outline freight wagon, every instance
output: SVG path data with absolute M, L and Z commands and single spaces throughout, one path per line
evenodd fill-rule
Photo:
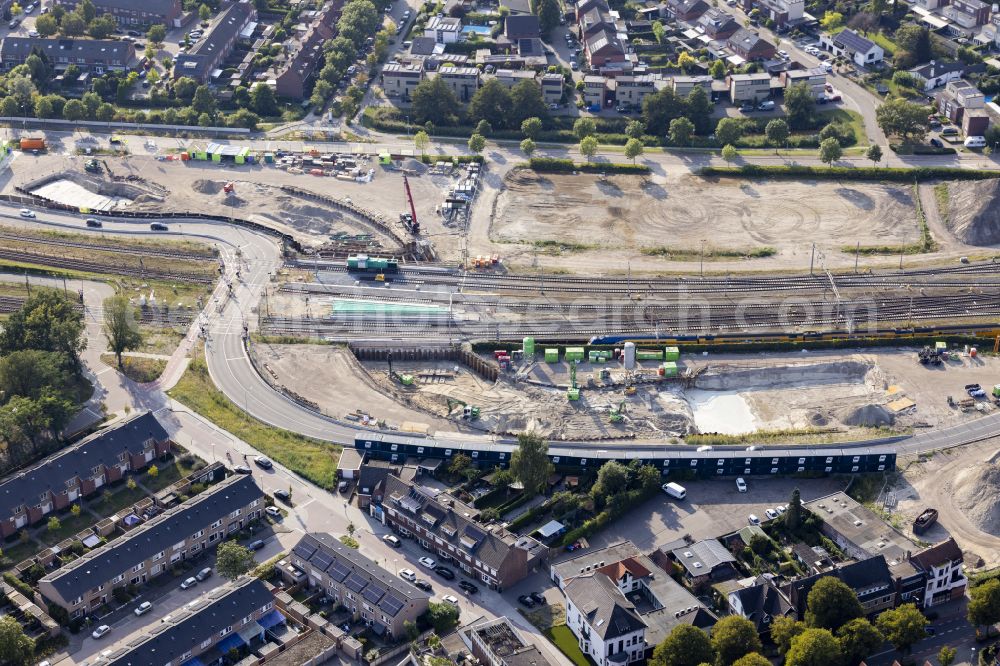
M 371 257 L 364 254 L 358 254 L 356 255 L 350 255 L 347 260 L 347 266 L 348 270 L 353 272 L 376 273 L 397 273 L 399 269 L 398 260 L 389 258 Z

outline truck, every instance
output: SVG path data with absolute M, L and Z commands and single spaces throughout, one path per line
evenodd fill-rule
M 665 493 L 674 498 L 680 500 L 684 500 L 686 497 L 686 489 L 682 486 L 674 482 L 669 482 L 662 485 L 661 488 Z
M 914 520 L 913 527 L 913 532 L 918 535 L 922 534 L 934 524 L 935 524 L 938 518 L 938 510 L 931 508 L 927 508 Z
M 45 150 L 46 146 L 44 138 L 33 138 L 28 137 L 24 138 L 21 138 L 19 142 L 19 146 L 22 151 L 33 150 Z

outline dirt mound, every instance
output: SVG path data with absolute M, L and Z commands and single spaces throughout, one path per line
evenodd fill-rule
M 986 180 L 982 181 L 956 182 L 948 183 L 949 193 L 949 214 L 948 224 L 955 237 L 971 245 L 991 245 L 1000 243 L 1000 180 Z
M 192 189 L 197 192 L 203 194 L 217 194 L 223 189 L 223 183 L 205 179 L 200 179 L 192 182 Z
M 419 174 L 425 173 L 429 167 L 419 160 L 412 158 L 407 158 L 401 162 L 401 169 Z
M 1000 464 L 992 463 L 981 463 L 964 469 L 959 472 L 952 483 L 955 503 L 978 528 L 991 534 L 1000 534 Z
M 879 405 L 870 404 L 843 410 L 838 415 L 838 419 L 843 423 L 847 425 L 865 427 L 875 427 L 892 425 L 894 421 L 894 415 L 883 407 Z

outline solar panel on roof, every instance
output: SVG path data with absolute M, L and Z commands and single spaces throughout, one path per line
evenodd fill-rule
M 365 589 L 363 593 L 364 598 L 371 603 L 374 604 L 378 603 L 381 598 L 386 594 L 386 590 L 378 585 L 378 583 L 370 582 Z
M 485 534 L 479 530 L 474 528 L 470 526 L 467 526 L 464 531 L 467 536 L 477 541 L 480 541 L 485 538 Z
M 298 556 L 304 560 L 308 560 L 317 550 L 315 546 L 300 541 L 292 550 L 293 554 Z
M 319 551 L 313 557 L 310 562 L 314 567 L 320 571 L 325 571 L 335 560 L 326 553 Z
M 340 562 L 336 561 L 332 565 L 327 572 L 330 577 L 338 582 L 343 582 L 350 573 L 350 569 Z
M 394 617 L 403 607 L 405 605 L 403 601 L 399 599 L 392 594 L 387 594 L 379 603 L 379 608 L 386 612 L 390 616 Z
M 367 586 L 368 582 L 358 574 L 352 573 L 344 583 L 348 588 L 354 592 L 359 592 Z

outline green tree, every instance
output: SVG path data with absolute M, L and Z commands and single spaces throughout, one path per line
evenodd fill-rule
M 678 54 L 677 63 L 677 67 L 686 73 L 697 64 L 697 60 L 692 55 L 686 51 L 683 51 Z
M 826 11 L 820 22 L 823 29 L 827 31 L 835 30 L 843 25 L 844 17 L 841 13 L 833 11 Z
M 191 105 L 194 111 L 199 114 L 205 114 L 210 116 L 214 114 L 216 109 L 216 101 L 210 89 L 205 85 L 198 85 L 193 96 Z
M 790 131 L 788 125 L 783 119 L 776 118 L 769 121 L 765 128 L 765 134 L 768 140 L 775 148 L 775 153 L 777 154 L 777 149 L 785 145 L 790 135 Z
M 811 89 L 807 83 L 802 82 L 791 85 L 787 88 L 784 95 L 787 121 L 791 129 L 808 129 L 812 123 L 815 109 L 815 99 Z
M 60 28 L 63 35 L 69 37 L 73 37 L 83 35 L 87 28 L 87 23 L 76 11 L 65 14 L 60 22 Z
M 840 159 L 843 154 L 843 150 L 839 142 L 836 138 L 829 138 L 824 140 L 820 144 L 820 158 L 822 162 L 832 166 L 832 163 Z
M 738 151 L 730 144 L 726 144 L 723 148 L 721 152 L 721 156 L 726 162 L 730 164 L 738 159 Z
M 253 110 L 259 115 L 263 117 L 273 117 L 281 114 L 277 102 L 274 92 L 270 86 L 261 83 L 253 87 L 250 94 Z
M 594 120 L 588 117 L 581 117 L 574 122 L 573 131 L 576 137 L 581 140 L 596 134 L 596 124 Z
M 219 574 L 229 580 L 233 580 L 250 571 L 255 565 L 253 554 L 249 549 L 232 540 L 220 543 L 217 549 L 216 567 Z
M 166 27 L 162 24 L 154 24 L 147 30 L 147 39 L 151 44 L 156 45 L 162 44 L 164 42 L 166 35 Z
M 479 121 L 474 131 L 474 133 L 483 135 L 485 137 L 491 134 L 493 129 L 489 122 L 484 119 Z
M 589 163 L 598 152 L 599 145 L 596 138 L 592 136 L 587 136 L 580 141 L 579 149 L 581 154 L 586 158 Z
M 638 120 L 632 120 L 626 125 L 625 132 L 626 136 L 635 139 L 641 139 L 645 133 L 645 126 L 643 122 Z
M 96 16 L 96 9 L 92 1 L 93 0 L 84 0 L 77 6 L 76 10 L 80 15 L 84 21 L 88 23 L 94 20 Z
M 422 154 L 426 152 L 430 144 L 430 139 L 426 131 L 420 130 L 414 134 L 414 147 Z
M 709 69 L 709 73 L 713 79 L 722 80 L 726 77 L 726 67 L 722 60 L 714 60 Z
M 513 129 L 521 126 L 524 120 L 531 118 L 544 118 L 548 116 L 547 108 L 543 98 L 540 85 L 533 80 L 521 80 L 510 89 L 510 106 L 506 123 L 506 127 Z
M 0 620 L 0 662 L 23 666 L 33 663 L 34 648 L 35 644 L 33 640 L 25 635 L 22 625 L 10 615 L 5 615 Z
M 597 479 L 590 491 L 592 497 L 597 498 L 604 499 L 620 493 L 626 489 L 628 484 L 628 471 L 625 465 L 613 460 L 604 463 L 598 471 Z
M 174 81 L 174 92 L 177 98 L 186 103 L 191 103 L 198 88 L 198 82 L 189 77 L 180 77 Z
M 980 628 L 1000 622 L 1000 579 L 991 579 L 970 589 L 969 595 L 970 599 L 967 608 L 967 616 L 969 623 Z
M 472 458 L 464 453 L 457 453 L 451 460 L 448 466 L 449 473 L 455 476 L 462 476 L 472 465 Z
M 652 22 L 651 27 L 654 37 L 658 44 L 662 44 L 664 39 L 666 35 L 666 30 L 661 21 L 656 20 Z
M 96 116 L 97 120 L 108 122 L 113 119 L 115 114 L 115 109 L 113 105 L 109 103 L 102 103 L 97 110 Z
M 876 619 L 876 624 L 879 630 L 896 649 L 903 653 L 908 653 L 913 644 L 927 636 L 926 629 L 928 620 L 913 603 L 908 603 L 895 608 L 884 611 Z
M 72 99 L 66 102 L 63 109 L 63 117 L 69 121 L 76 121 L 81 120 L 86 117 L 86 108 L 80 100 Z
M 82 313 L 75 310 L 74 305 L 69 299 L 58 293 L 47 291 L 34 294 L 27 299 L 21 307 L 7 318 L 0 333 L 0 354 L 26 349 L 61 352 L 75 361 L 86 345 Z
M 430 122 L 440 126 L 454 124 L 456 109 L 460 108 L 458 101 L 447 83 L 439 76 L 422 80 L 413 90 L 411 108 L 415 120 L 420 123 Z
M 720 145 L 734 144 L 742 137 L 744 124 L 741 120 L 733 118 L 721 118 L 718 123 L 715 130 L 716 142 Z
M 448 632 L 457 625 L 459 617 L 459 609 L 455 606 L 446 602 L 432 602 L 429 603 L 427 614 L 427 619 L 437 634 L 444 634 Z
M 82 510 L 79 504 L 73 504 L 70 511 L 73 516 L 76 517 L 80 516 L 82 512 Z
M 827 629 L 813 628 L 808 628 L 792 639 L 791 644 L 785 659 L 785 666 L 835 666 L 843 661 L 843 655 L 839 643 Z
M 549 460 L 547 453 L 548 449 L 547 444 L 540 436 L 530 432 L 517 435 L 518 444 L 511 456 L 510 469 L 514 476 L 524 487 L 525 492 L 529 495 L 534 495 L 541 491 L 546 481 L 552 472 L 553 466 Z
M 685 117 L 693 123 L 695 133 L 700 134 L 705 134 L 710 131 L 712 124 L 712 114 L 714 111 L 714 105 L 704 87 L 699 85 L 694 87 L 685 100 L 685 104 L 686 110 Z
M 532 154 L 536 149 L 536 145 L 534 141 L 530 138 L 524 138 L 520 143 L 520 147 L 521 151 L 525 153 L 526 156 L 530 158 Z
M 45 14 L 38 17 L 35 22 L 35 29 L 39 34 L 40 37 L 50 37 L 58 32 L 59 26 L 57 22 L 51 14 Z
M 671 144 L 678 146 L 686 146 L 690 144 L 691 138 L 695 128 L 693 123 L 686 117 L 672 119 L 669 126 L 669 136 Z
M 787 509 L 784 515 L 784 522 L 787 529 L 791 531 L 795 531 L 799 529 L 802 521 L 802 512 L 801 497 L 799 489 L 795 487 L 791 494 Z
M 927 118 L 929 111 L 928 107 L 906 101 L 905 99 L 892 97 L 876 109 L 876 122 L 887 136 L 896 136 L 908 141 L 917 142 L 922 141 L 928 130 L 928 122 Z
M 473 134 L 468 141 L 468 146 L 470 150 L 476 154 L 480 154 L 485 149 L 486 143 L 485 137 L 480 134 Z
M 90 36 L 95 39 L 105 39 L 112 35 L 117 25 L 113 17 L 109 14 L 105 14 L 94 19 L 88 23 L 87 31 Z
M 122 352 L 138 349 L 142 343 L 142 336 L 138 326 L 135 309 L 126 296 L 122 295 L 115 295 L 104 300 L 104 331 L 108 340 L 108 347 L 115 355 L 118 368 L 122 366 Z
M 691 625 L 680 624 L 675 626 L 664 640 L 654 648 L 650 662 L 650 666 L 698 666 L 704 663 L 713 663 L 715 659 L 714 650 L 710 639 L 704 631 Z
M 198 13 L 200 21 L 208 21 L 212 15 L 212 11 L 210 7 L 206 4 L 201 4 L 198 9 Z
M 881 148 L 878 144 L 872 143 L 865 152 L 866 159 L 871 160 L 874 166 L 882 160 L 883 154 Z
M 543 35 L 549 35 L 554 28 L 559 25 L 561 11 L 557 0 L 538 0 L 537 5 L 537 12 L 540 30 Z
M 47 529 L 51 532 L 55 532 L 61 529 L 62 525 L 58 517 L 52 515 L 47 522 Z
M 730 666 L 739 659 L 749 653 L 759 653 L 763 648 L 756 627 L 750 620 L 738 615 L 731 615 L 720 619 L 712 629 L 711 640 L 713 648 L 717 655 L 716 666 Z
M 536 140 L 544 127 L 542 121 L 539 117 L 529 117 L 522 121 L 520 128 L 523 135 L 528 139 Z
M 956 648 L 948 646 L 942 646 L 938 653 L 937 658 L 941 666 L 951 666 L 956 658 L 957 652 Z
M 665 88 L 657 92 L 646 96 L 643 101 L 643 119 L 645 123 L 647 133 L 656 136 L 662 136 L 666 134 L 673 119 L 684 115 L 686 110 L 684 100 L 678 97 L 671 88 Z
M 624 156 L 627 158 L 632 159 L 634 165 L 637 158 L 643 153 L 644 147 L 641 140 L 634 138 L 629 138 L 624 147 Z
M 67 370 L 68 360 L 64 353 L 31 349 L 12 352 L 0 358 L 0 399 L 17 395 L 34 399 L 41 397 L 46 390 L 54 390 L 63 396 L 72 390 L 73 377 Z
M 805 615 L 805 622 L 809 627 L 836 630 L 851 619 L 863 617 L 864 613 L 855 593 L 849 586 L 833 576 L 824 576 L 814 584 L 807 597 L 807 607 Z
M 734 662 L 732 666 L 773 666 L 767 658 L 756 652 L 752 652 L 742 657 Z
M 54 117 L 54 111 L 51 99 L 46 96 L 40 96 L 35 100 L 34 109 L 34 113 L 36 117 L 44 119 L 49 119 Z
M 159 471 L 158 467 L 156 465 L 152 465 L 147 469 L 147 474 L 149 477 L 154 479 L 158 477 Z
M 126 482 L 126 486 L 128 490 L 134 490 L 138 487 L 136 482 L 134 478 L 130 477 L 129 477 Z
M 915 23 L 903 24 L 896 30 L 894 37 L 897 47 L 893 57 L 896 68 L 905 69 L 930 60 L 933 56 L 932 42 L 929 29 Z
M 854 666 L 869 656 L 875 653 L 876 649 L 883 643 L 884 639 L 881 633 L 865 618 L 854 618 L 836 630 L 836 635 L 849 666 Z

